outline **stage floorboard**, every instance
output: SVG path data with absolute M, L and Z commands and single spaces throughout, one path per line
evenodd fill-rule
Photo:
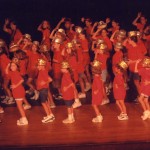
M 32 109 L 26 111 L 29 122 L 29 125 L 25 126 L 17 126 L 16 121 L 19 117 L 18 111 L 16 107 L 5 107 L 5 113 L 0 115 L 1 120 L 2 118 L 2 123 L 0 123 L 0 150 L 9 149 L 13 150 L 20 149 L 45 149 L 43 150 L 52 149 L 59 149 L 63 150 L 65 149 L 69 150 L 76 149 L 88 149 L 92 150 L 102 149 L 106 150 L 119 149 L 137 149 L 137 150 L 150 148 L 150 119 L 143 121 L 141 118 L 142 110 L 139 104 L 130 103 L 126 103 L 128 112 L 129 120 L 125 121 L 119 121 L 117 118 L 119 111 L 115 103 L 111 103 L 100 107 L 104 119 L 102 123 L 92 123 L 92 119 L 95 115 L 91 105 L 84 105 L 81 107 L 74 110 L 75 116 L 76 121 L 72 124 L 63 124 L 61 121 L 67 117 L 67 111 L 65 105 L 58 106 L 52 110 L 56 118 L 52 123 L 43 124 L 41 121 L 42 117 L 45 115 L 43 110 L 41 106 L 33 106 Z

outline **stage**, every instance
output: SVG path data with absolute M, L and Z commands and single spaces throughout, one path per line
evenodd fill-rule
M 76 121 L 72 124 L 63 124 L 61 121 L 67 117 L 66 107 L 63 105 L 58 106 L 52 110 L 56 118 L 54 122 L 46 124 L 44 124 L 40 121 L 45 114 L 41 106 L 33 106 L 32 109 L 26 111 L 29 122 L 29 125 L 20 127 L 16 125 L 16 121 L 19 117 L 18 111 L 16 107 L 5 107 L 5 113 L 0 115 L 1 120 L 2 118 L 2 123 L 0 123 L 0 150 L 4 150 L 9 149 L 13 150 L 22 149 L 34 149 L 38 150 L 42 149 L 46 150 L 50 149 L 65 150 L 75 149 L 84 150 L 84 149 L 91 150 L 95 150 L 99 149 L 104 150 L 111 149 L 131 149 L 135 149 L 139 150 L 144 149 L 149 149 L 150 145 L 150 120 L 143 121 L 140 117 L 142 113 L 141 108 L 139 104 L 131 103 L 126 103 L 128 112 L 129 120 L 125 121 L 119 121 L 117 118 L 119 111 L 115 103 L 111 103 L 100 107 L 104 119 L 102 123 L 92 123 L 92 119 L 95 115 L 91 105 L 87 104 L 79 108 L 75 109 L 75 115 Z

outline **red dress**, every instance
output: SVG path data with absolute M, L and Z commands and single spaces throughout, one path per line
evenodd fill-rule
M 72 86 L 70 86 L 66 91 L 62 88 L 69 86 L 71 84 L 73 84 L 73 80 L 72 82 L 71 77 L 69 72 L 65 73 L 63 73 L 61 84 L 61 86 L 62 96 L 64 100 L 73 100 L 74 98 L 74 87 Z
M 95 105 L 100 105 L 102 102 L 103 96 L 104 98 L 103 89 L 103 82 L 100 75 L 94 75 L 94 77 L 92 85 L 92 104 Z M 97 90 L 99 91 L 95 93 L 94 91 L 98 91 Z
M 114 98 L 117 100 L 124 100 L 126 95 L 126 91 L 124 83 L 125 83 L 123 76 L 123 74 L 121 73 L 117 73 L 119 74 L 115 74 L 115 77 L 113 83 L 113 90 Z
M 23 98 L 25 97 L 25 90 L 22 84 L 17 87 L 13 89 L 12 90 L 13 97 L 16 99 Z M 9 75 L 11 81 L 11 85 L 12 84 L 16 85 L 17 84 L 22 80 L 23 80 L 23 79 L 20 74 L 20 72 L 16 71 L 10 71 L 8 75 Z
M 128 58 L 129 59 L 133 61 L 135 61 L 139 59 L 143 59 L 145 55 L 147 52 L 146 48 L 142 42 L 141 42 L 137 43 L 138 44 L 134 47 L 130 44 L 128 44 L 126 45 Z M 130 71 L 135 72 L 135 64 L 136 62 L 129 64 L 129 67 Z
M 146 95 L 150 96 L 150 84 L 146 85 L 145 86 L 145 81 L 150 81 L 150 68 L 141 68 L 139 71 L 139 75 L 141 76 L 141 80 L 140 87 L 141 93 L 145 94 Z
M 40 54 L 36 53 L 34 53 L 31 51 L 27 51 L 27 56 L 29 57 L 28 61 L 27 72 L 29 76 L 29 77 L 33 79 L 37 77 L 37 73 L 38 73 L 37 67 L 38 59 L 39 59 L 41 58 Z

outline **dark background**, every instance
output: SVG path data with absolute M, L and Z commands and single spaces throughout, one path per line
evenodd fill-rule
M 41 35 L 37 30 L 38 25 L 43 21 L 41 20 L 47 19 L 50 23 L 53 29 L 55 26 L 59 21 L 62 17 L 67 17 L 72 18 L 73 23 L 78 24 L 80 20 L 81 17 L 88 17 L 92 18 L 93 21 L 99 21 L 105 19 L 106 17 L 110 17 L 112 19 L 119 21 L 121 28 L 128 30 L 133 30 L 132 22 L 137 15 L 138 12 L 142 12 L 146 17 L 149 21 L 150 7 L 150 0 L 0 0 L 0 38 L 8 39 L 8 35 L 2 31 L 3 26 L 5 18 L 9 18 L 14 19 L 17 23 L 23 34 L 25 33 L 29 33 L 32 35 L 33 39 L 40 39 Z

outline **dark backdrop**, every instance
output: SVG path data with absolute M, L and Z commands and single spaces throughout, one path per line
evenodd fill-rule
M 148 0 L 0 0 L 0 38 L 8 39 L 8 35 L 2 31 L 2 29 L 4 22 L 5 18 L 11 18 L 15 20 L 23 33 L 29 33 L 32 35 L 33 39 L 39 39 L 41 38 L 41 34 L 37 31 L 37 27 L 41 22 L 42 20 L 46 19 L 50 21 L 52 28 L 55 26 L 62 17 L 68 17 L 72 18 L 72 20 L 76 25 L 79 22 L 81 17 L 90 17 L 95 21 L 99 21 L 104 19 L 107 17 L 118 20 L 120 22 L 121 28 L 123 28 L 127 30 L 131 30 L 135 28 L 131 25 L 131 24 L 133 20 L 137 15 L 137 14 L 140 10 L 149 20 L 150 8 L 150 1 Z

